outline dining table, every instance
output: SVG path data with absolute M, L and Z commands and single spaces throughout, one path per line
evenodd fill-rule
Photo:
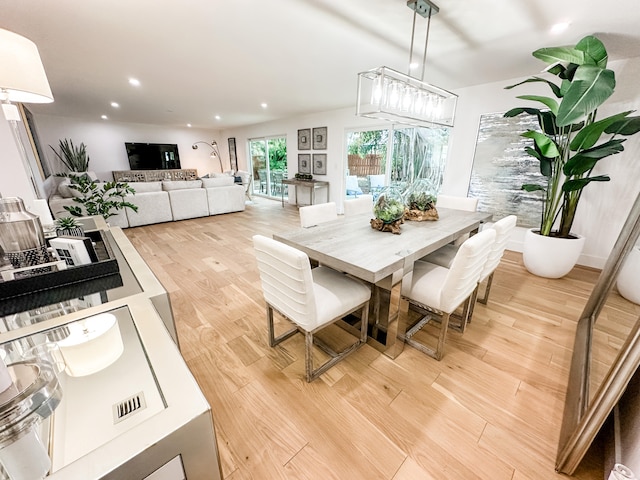
M 378 231 L 370 226 L 371 214 L 361 214 L 349 216 L 341 216 L 337 219 L 308 228 L 300 228 L 274 234 L 273 238 L 304 252 L 313 260 L 324 266 L 343 272 L 370 284 L 372 288 L 369 319 L 370 325 L 368 343 L 391 358 L 395 358 L 402 352 L 409 308 L 408 303 L 401 295 L 402 284 L 411 285 L 414 262 L 468 233 L 477 232 L 481 223 L 491 221 L 493 214 L 476 211 L 472 212 L 454 209 L 438 208 L 439 219 L 434 221 L 405 221 L 400 228 L 400 234 Z

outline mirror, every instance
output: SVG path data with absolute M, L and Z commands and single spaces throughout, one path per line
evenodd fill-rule
M 640 325 L 639 306 L 622 297 L 614 287 L 622 266 L 640 236 L 640 194 L 635 202 L 577 324 L 558 452 L 556 459 L 556 471 L 572 475 L 607 418 L 619 400 L 640 363 Z

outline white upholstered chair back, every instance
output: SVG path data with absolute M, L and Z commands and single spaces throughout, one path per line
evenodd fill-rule
M 498 266 L 503 255 L 512 232 L 516 225 L 517 220 L 517 216 L 513 215 L 509 215 L 494 223 L 490 228 L 496 231 L 496 236 L 483 271 L 480 277 L 481 282 L 494 272 Z
M 358 177 L 355 175 L 346 175 L 346 196 L 357 196 L 363 193 L 359 185 L 358 181 Z
M 450 314 L 471 295 L 476 288 L 497 234 L 494 229 L 487 229 L 471 237 L 460 246 L 443 283 L 441 292 L 440 305 L 435 307 Z
M 275 240 L 257 234 L 253 239 L 265 301 L 284 315 L 306 330 L 311 331 L 316 327 L 317 321 L 316 301 L 314 294 L 313 280 L 308 256 L 303 252 Z
M 373 213 L 373 195 L 369 194 L 365 194 L 353 199 L 346 199 L 344 202 L 344 215 L 346 216 L 359 214 L 364 213 Z
M 337 219 L 337 210 L 335 202 L 330 202 L 321 204 L 304 206 L 299 208 L 300 221 L 303 228 L 306 228 Z
M 476 211 L 478 202 L 478 198 L 467 197 L 463 197 L 444 195 L 437 195 L 436 207 L 448 208 L 469 211 Z

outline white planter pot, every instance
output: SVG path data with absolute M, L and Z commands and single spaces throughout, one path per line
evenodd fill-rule
M 619 272 L 617 279 L 617 288 L 621 296 L 630 301 L 637 304 L 640 304 L 640 284 L 637 279 L 640 278 L 640 247 L 635 246 L 629 253 Z
M 523 249 L 523 258 L 526 269 L 531 273 L 535 275 L 547 278 L 561 278 L 570 272 L 577 262 L 584 246 L 585 240 L 583 236 L 572 234 L 578 238 L 560 238 L 544 236 L 534 233 L 534 229 L 529 229 L 525 234 Z

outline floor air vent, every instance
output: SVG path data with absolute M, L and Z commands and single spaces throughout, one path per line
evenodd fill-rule
M 116 404 L 114 404 L 112 408 L 113 411 L 114 425 L 130 417 L 136 413 L 146 408 L 146 404 L 143 392 L 138 393 Z

